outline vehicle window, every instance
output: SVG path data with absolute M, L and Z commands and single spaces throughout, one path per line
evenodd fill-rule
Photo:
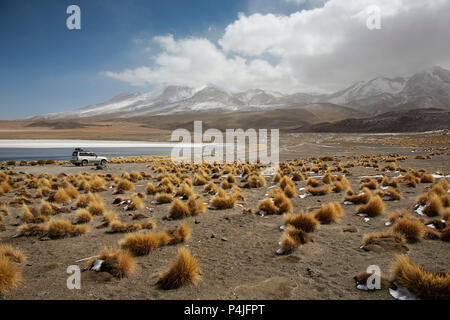
M 73 152 L 72 156 L 75 157 L 78 155 L 78 152 Z
M 87 153 L 80 153 L 80 156 L 87 156 Z
M 96 154 L 94 153 L 90 153 L 90 156 L 95 157 L 96 157 Z

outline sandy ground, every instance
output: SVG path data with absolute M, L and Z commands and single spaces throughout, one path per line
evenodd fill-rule
M 278 257 L 275 253 L 281 234 L 279 227 L 282 223 L 282 216 L 252 216 L 242 214 L 242 207 L 257 209 L 258 201 L 262 200 L 272 184 L 268 177 L 268 186 L 257 189 L 243 189 L 246 199 L 233 209 L 223 210 L 209 210 L 200 216 L 184 219 L 192 229 L 192 236 L 185 244 L 200 262 L 202 280 L 195 286 L 191 285 L 168 291 L 158 289 L 156 285 L 158 274 L 164 272 L 175 258 L 179 246 L 165 246 L 145 256 L 136 258 L 137 266 L 133 276 L 117 280 L 107 274 L 91 271 L 82 273 L 82 287 L 79 291 L 66 289 L 67 267 L 74 264 L 84 267 L 83 263 L 75 263 L 79 259 L 95 255 L 103 245 L 115 246 L 125 234 L 107 234 L 105 229 L 95 229 L 101 222 L 102 217 L 94 217 L 88 233 L 79 237 L 56 240 L 39 241 L 36 237 L 10 238 L 16 233 L 21 207 L 11 208 L 11 214 L 3 220 L 7 230 L 0 233 L 0 243 L 8 243 L 24 251 L 29 260 L 22 266 L 23 282 L 17 289 L 5 295 L 4 299 L 294 299 L 392 299 L 387 290 L 367 292 L 357 290 L 352 276 L 365 271 L 369 265 L 379 265 L 383 276 L 387 277 L 396 252 L 368 252 L 360 249 L 363 234 L 389 229 L 384 224 L 388 213 L 403 207 L 413 214 L 414 199 L 430 184 L 420 184 L 415 188 L 410 188 L 400 183 L 399 189 L 404 199 L 386 202 L 386 214 L 366 222 L 356 214 L 357 205 L 344 205 L 345 214 L 338 223 L 320 226 L 312 235 L 314 242 L 303 245 L 291 255 Z M 449 175 L 450 169 L 449 156 L 444 153 L 425 160 L 413 159 L 416 154 L 426 154 L 425 148 L 383 145 L 360 141 L 353 136 L 318 135 L 304 136 L 298 135 L 284 135 L 281 140 L 280 156 L 282 160 L 325 155 L 341 156 L 352 154 L 380 154 L 397 153 L 409 156 L 408 160 L 396 162 L 404 168 L 425 169 L 430 172 L 442 171 Z M 450 271 L 450 244 L 439 240 L 424 240 L 414 244 L 408 244 L 410 260 L 430 271 Z M 148 196 L 145 203 L 153 212 L 147 209 L 139 210 L 156 222 L 156 232 L 179 225 L 181 221 L 167 221 L 162 218 L 168 214 L 169 204 L 153 205 L 154 196 Z M 325 196 L 292 199 L 295 214 L 302 209 L 311 211 L 328 202 L 337 201 L 342 203 L 344 194 L 331 193 Z M 55 174 L 61 173 L 94 172 L 91 167 L 86 168 L 50 165 L 37 167 L 16 167 L 11 169 L 37 174 L 47 172 Z M 349 181 L 354 190 L 358 190 L 360 176 L 380 174 L 373 168 L 354 167 L 350 169 Z M 148 171 L 147 164 L 113 164 L 102 172 L 120 174 L 124 171 Z M 115 210 L 122 221 L 133 222 L 127 212 L 112 204 L 112 188 L 100 193 L 108 209 Z M 147 181 L 136 182 L 136 190 L 127 193 L 144 192 Z M 195 187 L 195 192 L 202 195 L 203 202 L 208 202 L 212 196 L 202 194 L 203 186 Z M 74 212 L 60 215 L 74 221 L 76 216 Z M 349 226 L 356 227 L 357 232 L 353 233 L 342 231 Z M 12 200 L 13 195 L 0 196 L 0 201 Z M 305 186 L 305 181 L 296 183 L 297 189 Z M 390 177 L 399 175 L 392 172 L 385 174 Z M 38 207 L 40 200 L 36 199 L 34 206 Z

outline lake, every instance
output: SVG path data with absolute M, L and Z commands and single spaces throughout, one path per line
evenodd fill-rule
M 172 142 L 118 141 L 103 141 L 81 140 L 0 140 L 0 161 L 4 161 L 13 160 L 17 161 L 24 160 L 28 161 L 39 160 L 69 160 L 74 149 L 79 148 L 97 153 L 100 156 L 104 156 L 108 158 L 154 155 L 166 156 L 171 154 L 172 148 L 178 143 Z M 195 147 L 195 144 L 185 144 L 184 146 Z

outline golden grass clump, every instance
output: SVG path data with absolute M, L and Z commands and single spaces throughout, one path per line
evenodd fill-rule
M 97 258 L 93 258 L 88 262 L 89 268 L 93 267 L 97 260 L 103 260 L 99 271 L 106 272 L 119 279 L 131 275 L 135 267 L 135 263 L 134 259 L 128 251 L 124 252 L 117 248 L 113 248 L 103 247 L 100 252 L 99 256 Z
M 21 250 L 13 248 L 11 245 L 4 244 L 0 244 L 0 256 L 4 256 L 8 258 L 13 260 L 14 261 L 12 262 L 21 263 L 25 262 L 27 258 L 26 257 L 25 255 Z
M 72 199 L 77 199 L 79 196 L 79 192 L 76 190 L 77 189 L 70 184 L 69 185 L 64 188 L 64 189 L 68 196 Z
M 13 264 L 7 256 L 0 254 L 0 295 L 4 295 L 14 289 L 18 286 L 22 278 L 21 273 L 18 267 Z
M 289 198 L 284 195 L 283 193 L 278 193 L 274 198 L 274 205 L 279 208 L 277 214 L 281 214 L 285 213 L 292 212 L 293 208 L 293 206 Z
M 90 214 L 95 215 L 103 215 L 106 211 L 106 209 L 102 201 L 92 201 L 94 202 L 90 202 L 87 208 Z
M 442 230 L 441 229 L 441 234 L 440 238 L 441 240 L 446 242 L 450 242 L 450 225 L 446 225 L 448 226 L 446 227 Z
M 401 234 L 410 242 L 415 242 L 419 241 L 423 238 L 424 234 L 424 227 L 418 220 L 405 218 L 401 218 L 395 222 L 392 228 L 393 232 Z
M 170 237 L 167 232 L 151 232 L 143 234 L 144 233 L 135 233 L 126 234 L 125 238 L 119 241 L 119 244 L 122 249 L 129 250 L 133 255 L 137 256 L 141 256 L 149 254 L 152 251 L 166 244 L 170 241 Z
M 438 216 L 440 215 L 443 208 L 442 202 L 440 198 L 437 194 L 433 193 L 429 194 L 428 199 L 424 208 L 422 212 L 428 216 L 431 217 Z
M 327 194 L 330 193 L 331 189 L 330 185 L 325 185 L 327 186 L 318 187 L 314 187 L 308 186 L 306 189 L 306 191 L 314 196 L 322 196 Z
M 146 187 L 146 193 L 150 195 L 152 195 L 156 194 L 157 190 L 155 186 L 150 182 L 149 181 Z
M 422 268 L 412 263 L 407 255 L 398 255 L 391 269 L 391 276 L 393 281 L 397 284 L 408 289 L 413 294 L 419 298 L 427 300 L 436 300 L 434 299 L 447 300 L 450 298 L 450 272 L 434 272 L 436 273 L 429 272 Z
M 70 202 L 71 198 L 67 193 L 65 190 L 66 189 L 59 188 L 55 194 L 54 197 L 54 201 L 57 203 L 66 203 Z
M 319 181 L 311 177 L 307 179 L 306 184 L 308 186 L 314 187 L 315 188 L 320 186 L 322 184 Z
M 194 195 L 194 191 L 193 190 L 188 184 L 184 183 L 180 185 L 180 188 L 176 191 L 175 195 L 177 196 L 181 196 L 183 199 L 187 199 L 193 196 Z
M 167 231 L 167 233 L 170 237 L 170 239 L 168 243 L 169 245 L 173 245 L 181 243 L 187 241 L 190 237 L 191 233 L 191 229 L 185 222 L 181 223 L 179 227 L 174 227 L 176 228 Z
M 105 186 L 106 182 L 104 179 L 98 176 L 97 175 L 94 179 L 89 182 L 88 186 L 88 190 L 94 192 L 98 192 L 106 190 Z
M 140 195 L 138 194 L 131 196 L 131 203 L 128 205 L 127 210 L 129 211 L 140 210 L 144 208 L 144 202 L 142 198 L 142 197 L 138 196 Z
M 292 198 L 296 196 L 297 196 L 297 192 L 295 188 L 290 185 L 287 185 L 283 190 L 285 195 L 290 198 Z
M 307 234 L 304 230 L 298 229 L 293 226 L 288 226 L 286 230 L 284 232 L 286 233 L 292 238 L 299 244 L 304 244 L 309 242 L 313 240 L 312 239 L 311 236 Z
M 170 203 L 173 201 L 173 196 L 171 194 L 165 193 L 157 193 L 155 199 L 158 203 L 163 203 L 161 204 Z
M 358 207 L 357 212 L 366 214 L 371 217 L 375 217 L 383 214 L 385 209 L 385 205 L 382 199 L 377 195 L 369 200 L 369 202 Z
M 281 253 L 284 254 L 289 254 L 293 252 L 299 245 L 299 243 L 285 231 L 282 235 L 280 241 L 280 245 Z
M 117 181 L 116 189 L 114 193 L 116 194 L 120 194 L 125 193 L 125 191 L 135 190 L 134 189 L 135 187 L 133 182 L 127 179 L 119 179 L 118 183 Z
M 234 207 L 237 201 L 236 197 L 232 195 L 228 196 L 227 196 L 225 191 L 223 189 L 219 189 L 219 191 L 211 200 L 211 206 L 212 206 L 217 209 L 230 209 Z
M 68 220 L 62 219 L 51 220 L 48 224 L 47 229 L 47 234 L 50 238 L 55 239 L 64 238 L 69 236 L 73 237 L 74 236 L 78 236 L 87 232 L 88 230 L 88 226 L 84 224 L 85 225 L 81 225 L 75 226 Z
M 266 199 L 259 202 L 258 207 L 259 211 L 262 211 L 266 214 L 271 215 L 279 214 L 278 213 L 279 208 L 276 206 L 275 205 L 271 199 Z
M 202 175 L 197 173 L 194 176 L 194 181 L 193 183 L 195 186 L 204 185 L 207 183 L 207 179 Z
M 170 218 L 175 219 L 182 219 L 189 216 L 190 214 L 189 206 L 179 199 L 175 199 L 172 203 L 170 208 L 169 211 Z
M 314 218 L 318 220 L 322 224 L 329 224 L 335 222 L 337 222 L 342 215 L 343 214 L 343 210 L 341 206 L 338 202 L 333 202 L 326 204 L 322 205 L 320 209 L 317 210 L 314 214 Z
M 309 214 L 305 214 L 303 210 L 302 209 L 298 215 L 288 213 L 283 215 L 283 220 L 285 225 L 291 225 L 298 229 L 302 230 L 306 232 L 312 232 L 316 230 L 319 224 L 319 222 L 313 215 Z
M 398 192 L 395 188 L 389 187 L 385 190 L 378 190 L 376 191 L 376 195 L 378 195 L 381 197 L 387 197 L 383 200 L 390 201 L 400 200 L 402 197 L 399 191 Z
M 92 219 L 93 218 L 91 214 L 88 210 L 82 208 L 77 210 L 77 223 L 81 224 L 90 222 Z
M 169 268 L 166 272 L 160 275 L 157 284 L 159 288 L 167 290 L 171 289 L 175 289 L 187 284 L 197 284 L 200 278 L 199 271 L 199 265 L 197 260 L 190 252 L 187 248 L 181 247 L 178 251 L 178 255 L 176 260 Z
M 345 201 L 349 201 L 355 204 L 365 204 L 369 202 L 372 197 L 372 195 L 369 189 L 367 188 L 363 188 L 361 192 L 359 194 L 353 195 L 348 195 L 350 194 L 345 195 L 344 200 Z
M 435 180 L 434 176 L 431 174 L 424 173 L 420 178 L 420 182 L 423 183 L 433 183 Z
M 375 190 L 378 186 L 378 184 L 376 180 L 374 179 L 368 179 L 370 180 L 366 182 L 361 184 L 360 187 L 360 189 L 367 188 L 373 190 Z
M 138 231 L 142 229 L 142 225 L 137 223 L 138 224 L 130 224 L 122 222 L 118 220 L 114 220 L 109 223 L 110 230 L 109 233 L 120 233 L 133 232 Z
M 206 211 L 206 207 L 204 203 L 199 199 L 194 198 L 196 197 L 192 197 L 188 200 L 187 204 L 191 216 L 196 216 L 205 212 Z

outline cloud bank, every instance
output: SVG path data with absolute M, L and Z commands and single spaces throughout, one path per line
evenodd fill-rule
M 226 27 L 222 36 L 217 43 L 198 37 L 176 39 L 171 35 L 153 37 L 153 42 L 160 48 L 159 53 L 151 57 L 153 62 L 147 66 L 119 71 L 106 71 L 104 75 L 138 86 L 158 86 L 170 84 L 194 86 L 210 84 L 232 91 L 237 91 L 258 88 L 285 92 L 308 91 L 330 91 L 340 89 L 354 82 L 380 76 L 409 75 L 434 65 L 450 68 L 450 0 L 329 0 L 324 6 L 287 15 L 263 14 L 239 15 L 237 19 Z M 368 8 L 375 5 L 381 10 L 381 30 L 368 30 L 366 22 L 372 13 Z

